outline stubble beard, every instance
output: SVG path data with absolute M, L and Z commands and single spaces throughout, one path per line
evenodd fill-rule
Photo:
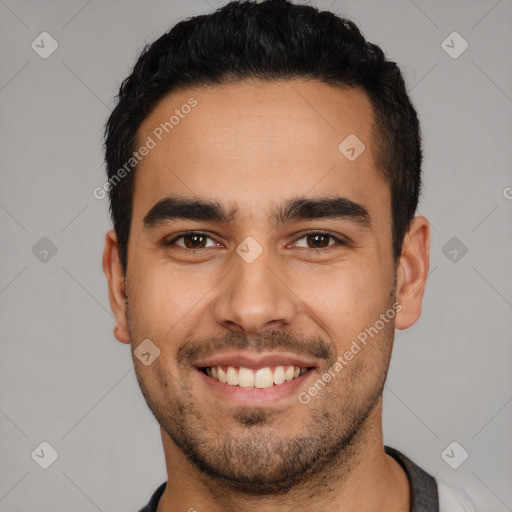
M 274 421 L 274 411 L 258 409 L 242 409 L 232 414 L 231 420 L 237 427 L 231 431 L 214 423 L 205 404 L 193 397 L 188 382 L 189 376 L 185 372 L 174 378 L 161 366 L 156 371 L 157 380 L 166 392 L 165 399 L 154 399 L 143 377 L 136 371 L 138 381 L 149 408 L 163 430 L 193 466 L 199 470 L 205 482 L 248 495 L 279 495 L 301 486 L 312 486 L 313 482 L 345 479 L 359 459 L 359 452 L 364 443 L 368 420 L 382 395 L 390 356 L 390 352 L 381 354 L 386 360 L 377 365 L 379 373 L 373 377 L 372 389 L 361 390 L 354 388 L 354 382 L 361 382 L 368 373 L 366 363 L 353 363 L 342 371 L 347 373 L 338 386 L 325 386 L 322 395 L 312 398 L 300 432 L 290 437 L 282 426 L 293 418 L 293 411 L 279 423 Z M 382 335 L 392 340 L 394 329 Z M 388 344 L 387 338 L 372 342 Z M 298 408 L 307 407 L 296 403 Z

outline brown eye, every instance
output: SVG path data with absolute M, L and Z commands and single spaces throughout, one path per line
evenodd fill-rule
M 207 248 L 206 244 L 210 238 L 209 236 L 203 233 L 195 232 L 191 232 L 189 233 L 185 233 L 165 243 L 166 246 L 171 246 L 176 245 L 181 248 L 193 250 Z M 179 240 L 182 243 L 178 243 Z M 208 247 L 212 247 L 211 245 Z
M 327 235 L 321 234 L 316 234 L 312 235 L 307 235 L 306 240 L 307 238 L 308 245 L 312 248 L 323 248 L 329 246 L 329 238 L 331 238 Z
M 324 249 L 330 247 L 334 245 L 345 245 L 345 242 L 330 234 L 326 233 L 318 232 L 313 233 L 309 233 L 305 235 L 298 239 L 298 241 L 303 240 L 305 241 L 306 245 L 298 246 L 312 249 Z M 331 239 L 335 241 L 335 244 L 330 243 Z
M 206 239 L 207 238 L 202 235 L 185 235 L 183 238 L 185 246 L 190 249 L 203 248 L 204 248 Z

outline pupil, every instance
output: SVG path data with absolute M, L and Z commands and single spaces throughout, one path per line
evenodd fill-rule
M 195 243 L 199 241 L 197 240 L 205 237 L 202 235 L 188 235 L 184 238 L 185 242 L 185 245 L 189 248 L 193 249 L 194 248 L 198 248 L 198 245 Z M 193 243 L 189 241 L 194 240 Z
M 320 247 L 325 247 L 328 245 L 324 242 L 326 242 L 328 238 L 326 235 L 318 234 L 314 234 L 316 235 L 308 235 L 308 241 L 312 241 L 313 239 L 313 244 L 318 243 L 319 241 L 319 239 L 323 239 L 324 243 L 320 243 Z M 318 248 L 318 245 L 315 247 Z

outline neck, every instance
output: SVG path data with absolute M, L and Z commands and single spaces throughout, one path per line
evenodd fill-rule
M 205 475 L 189 462 L 165 431 L 161 429 L 168 476 L 167 486 L 160 500 L 157 512 L 173 512 L 177 510 L 191 510 L 215 512 L 249 512 L 256 508 L 261 512 L 295 512 L 302 509 L 314 512 L 371 512 L 378 509 L 382 512 L 408 512 L 410 507 L 410 491 L 407 477 L 399 464 L 385 453 L 382 432 L 382 396 L 374 406 L 366 421 L 349 447 L 341 453 L 336 463 L 314 474 L 306 482 L 278 495 L 248 495 L 236 490 L 236 486 Z

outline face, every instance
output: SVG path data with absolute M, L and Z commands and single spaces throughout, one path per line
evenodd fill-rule
M 155 144 L 137 167 L 126 279 L 127 304 L 116 296 L 116 283 L 122 281 L 112 234 L 104 258 L 117 325 L 116 336 L 135 350 L 144 339 L 159 355 L 148 366 L 134 356 L 135 372 L 147 403 L 174 448 L 202 471 L 258 494 L 286 489 L 335 462 L 342 450 L 353 450 L 380 400 L 390 357 L 396 321 L 404 328 L 418 317 L 417 294 L 399 295 L 425 273 L 400 264 L 397 275 L 392 257 L 391 201 L 389 187 L 378 172 L 372 130 L 373 116 L 370 102 L 362 90 L 333 88 L 318 82 L 295 81 L 282 83 L 243 83 L 175 92 L 163 99 L 138 130 L 138 148 L 151 138 Z M 177 113 L 171 128 L 162 131 L 161 126 Z M 354 143 L 356 135 L 366 149 Z

